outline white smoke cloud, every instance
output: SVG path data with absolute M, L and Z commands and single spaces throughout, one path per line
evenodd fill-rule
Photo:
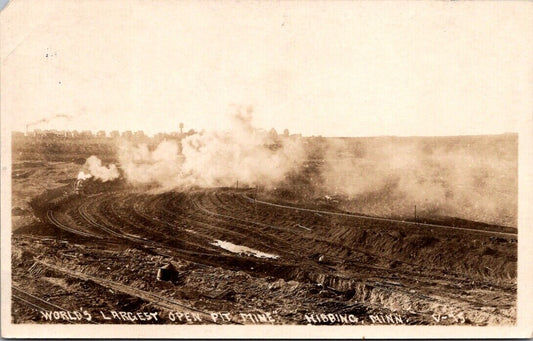
M 150 184 L 155 183 L 165 188 L 169 188 L 176 187 L 184 182 L 183 176 L 181 170 L 183 162 L 183 158 L 179 153 L 179 144 L 175 141 L 163 141 L 151 152 L 146 144 L 142 144 L 138 146 L 134 145 L 129 142 L 123 142 L 119 149 L 119 158 L 121 166 L 127 180 L 133 184 Z
M 385 216 L 413 216 L 414 204 L 421 216 L 447 215 L 491 223 L 516 226 L 517 208 L 517 151 L 512 139 L 503 137 L 498 140 L 494 137 L 471 139 L 458 137 L 453 140 L 433 142 L 427 139 L 384 139 L 377 138 L 348 143 L 341 140 L 330 140 L 324 156 L 325 162 L 321 169 L 323 189 L 326 193 L 348 196 L 351 204 L 346 209 L 367 214 Z
M 239 108 L 231 118 L 232 128 L 227 132 L 208 132 L 191 135 L 181 140 L 181 144 L 175 140 L 165 141 L 154 147 L 123 142 L 118 153 L 121 168 L 127 180 L 133 184 L 156 184 L 161 191 L 179 188 L 233 186 L 238 182 L 244 186 L 260 185 L 266 188 L 293 189 L 299 196 L 304 191 L 313 194 L 343 196 L 342 209 L 377 216 L 412 217 L 415 204 L 421 217 L 450 216 L 516 227 L 517 207 L 517 142 L 513 137 L 448 138 L 444 139 L 414 138 L 321 139 L 317 141 L 287 138 L 279 138 L 275 132 L 268 132 L 252 127 L 252 110 Z
M 181 187 L 199 186 L 204 187 L 233 186 L 237 183 L 250 186 L 257 185 L 271 187 L 282 181 L 289 172 L 299 170 L 305 159 L 305 152 L 300 140 L 279 139 L 271 134 L 253 127 L 251 123 L 253 111 L 249 108 L 239 108 L 231 118 L 231 129 L 227 132 L 208 132 L 195 134 L 182 139 L 181 148 L 176 141 L 163 141 L 152 151 L 145 145 L 136 146 L 126 142 L 119 149 L 119 158 L 121 166 L 127 179 L 134 184 L 155 183 L 166 189 Z
M 86 161 L 83 167 L 84 171 L 83 169 L 78 175 L 78 179 L 82 179 L 84 180 L 93 177 L 104 182 L 110 181 L 119 178 L 119 172 L 117 168 L 114 164 L 107 166 L 103 166 L 101 161 L 97 156 L 91 155 Z M 84 170 L 88 170 L 86 174 Z
M 77 180 L 86 180 L 92 177 L 92 175 L 88 173 L 85 173 L 83 170 L 78 173 Z

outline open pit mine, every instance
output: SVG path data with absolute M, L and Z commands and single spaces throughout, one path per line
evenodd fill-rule
M 288 195 L 283 189 L 239 184 L 223 187 L 193 187 L 163 190 L 149 186 L 132 186 L 116 168 L 116 175 L 105 181 L 79 168 L 83 161 L 13 160 L 12 315 L 13 323 L 126 324 L 285 324 L 340 325 L 503 325 L 516 323 L 516 228 L 464 219 L 420 214 L 412 216 L 374 215 L 347 209 L 342 195 Z

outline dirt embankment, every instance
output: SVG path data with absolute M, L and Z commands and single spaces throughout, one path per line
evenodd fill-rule
M 151 295 L 158 295 L 200 311 L 273 312 L 278 323 L 307 323 L 305 314 L 349 313 L 367 321 L 369 315 L 396 313 L 409 319 L 410 323 L 438 324 L 432 314 L 448 314 L 465 318 L 451 323 L 486 324 L 508 324 L 516 321 L 516 287 L 517 241 L 512 229 L 460 219 L 431 217 L 430 223 L 443 226 L 435 226 L 346 214 L 338 197 L 317 199 L 316 187 L 300 195 L 295 186 L 287 186 L 268 193 L 260 189 L 227 188 L 176 190 L 163 193 L 152 188 L 135 188 L 121 180 L 106 182 L 87 180 L 80 195 L 73 192 L 73 185 L 80 163 L 41 161 L 17 162 L 13 163 L 13 216 L 16 229 L 13 240 L 14 284 L 32 294 L 40 295 L 66 309 L 78 309 L 82 305 L 96 312 L 101 309 L 165 311 Z M 175 283 L 156 281 L 157 268 L 171 262 L 181 276 Z M 14 309 L 15 320 L 42 322 L 41 317 L 19 301 Z M 308 210 L 289 209 L 283 205 L 296 205 Z M 256 196 L 275 205 L 253 200 Z M 32 221 L 15 220 L 30 216 Z

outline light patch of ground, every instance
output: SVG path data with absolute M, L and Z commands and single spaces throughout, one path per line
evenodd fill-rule
M 267 258 L 276 259 L 280 257 L 277 255 L 267 253 L 256 250 L 245 246 L 239 245 L 234 244 L 226 241 L 217 240 L 211 244 L 217 246 L 234 253 L 249 255 L 259 258 Z

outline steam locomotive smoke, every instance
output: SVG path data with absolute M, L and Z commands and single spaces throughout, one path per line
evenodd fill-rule
M 72 115 L 62 114 L 57 114 L 51 117 L 41 119 L 30 123 L 25 126 L 28 128 L 32 126 L 41 124 L 48 123 L 58 118 L 63 118 L 69 120 L 70 120 L 74 117 Z
M 268 189 L 283 188 L 293 189 L 300 198 L 305 195 L 340 197 L 343 209 L 369 215 L 413 218 L 414 204 L 420 217 L 449 216 L 516 227 L 517 210 L 517 140 L 515 135 L 472 138 L 459 137 L 443 139 L 417 138 L 321 139 L 316 143 L 310 140 L 285 138 L 254 128 L 252 124 L 252 109 L 239 108 L 231 118 L 232 128 L 227 132 L 211 132 L 194 134 L 181 140 L 181 145 L 175 140 L 164 141 L 151 149 L 146 144 L 136 145 L 125 142 L 120 146 L 118 156 L 125 177 L 131 184 L 157 184 L 159 190 L 182 189 L 193 187 L 210 187 L 233 186 L 237 183 L 250 186 L 260 185 Z M 92 176 L 106 182 L 119 176 L 115 166 L 103 167 L 101 161 L 93 156 L 87 160 L 85 167 Z
M 119 173 L 117 167 L 113 164 L 107 166 L 103 166 L 101 160 L 97 157 L 93 155 L 88 158 L 85 163 L 82 170 L 78 174 L 77 180 L 85 180 L 89 178 L 93 177 L 104 182 L 110 181 L 115 179 L 119 177 Z
M 349 203 L 344 209 L 372 215 L 413 217 L 413 208 L 416 204 L 420 217 L 445 216 L 453 216 L 473 220 L 511 226 L 516 226 L 517 212 L 517 148 L 516 137 L 507 136 L 494 137 L 481 137 L 469 140 L 459 137 L 445 141 L 433 142 L 429 139 L 398 139 L 376 138 L 361 142 L 355 147 L 339 140 L 330 141 L 324 155 L 325 162 L 321 170 L 321 175 L 325 192 L 347 197 Z
M 134 184 L 157 183 L 162 189 L 181 188 L 195 186 L 206 187 L 235 185 L 237 181 L 245 186 L 262 185 L 270 188 L 284 179 L 285 175 L 300 168 L 305 159 L 304 149 L 299 141 L 287 139 L 280 140 L 275 136 L 252 126 L 252 108 L 239 108 L 231 118 L 232 125 L 230 132 L 210 132 L 191 135 L 183 139 L 181 154 L 179 144 L 174 141 L 163 141 L 152 151 L 145 145 L 137 146 L 127 143 L 120 147 L 119 158 L 121 166 L 127 179 Z
M 89 173 L 85 173 L 84 171 L 81 171 L 78 173 L 77 180 L 86 180 L 92 177 L 93 176 Z

